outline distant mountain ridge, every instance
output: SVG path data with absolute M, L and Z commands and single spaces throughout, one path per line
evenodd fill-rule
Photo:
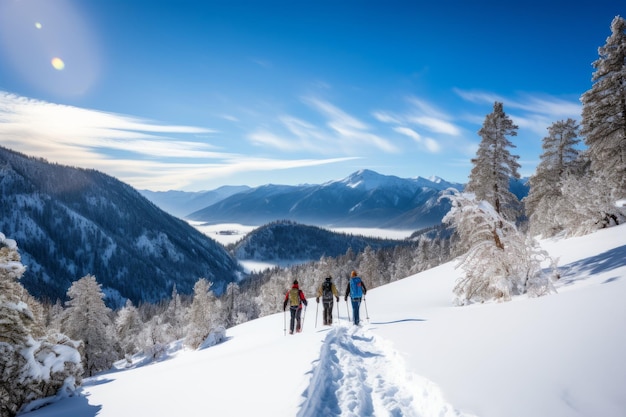
M 154 302 L 170 297 L 174 284 L 180 294 L 192 294 L 195 282 L 200 278 L 205 278 L 214 283 L 216 293 L 223 291 L 228 283 L 237 280 L 241 268 L 236 261 L 223 247 L 183 221 L 164 212 L 128 185 L 98 171 L 74 168 L 53 164 L 0 147 L 0 231 L 18 242 L 22 263 L 28 268 L 21 281 L 31 294 L 41 299 L 63 300 L 72 282 L 88 274 L 94 274 L 111 302 L 129 299 L 136 304 L 140 302 Z
M 249 190 L 250 186 L 223 186 L 214 190 L 197 192 L 189 192 L 173 190 L 165 191 L 138 190 L 141 194 L 165 211 L 177 217 L 182 218 L 191 213 L 202 209 L 237 193 Z
M 233 222 L 251 225 L 260 225 L 279 220 L 290 220 L 300 223 L 321 226 L 344 227 L 372 227 L 396 229 L 419 229 L 439 224 L 450 207 L 448 200 L 439 200 L 444 190 L 451 188 L 463 190 L 462 184 L 448 182 L 440 178 L 427 179 L 419 177 L 406 179 L 393 176 L 382 175 L 374 171 L 365 169 L 356 172 L 344 179 L 332 181 L 319 185 L 265 185 L 249 189 L 232 195 L 207 207 L 187 215 L 188 219 L 215 224 Z

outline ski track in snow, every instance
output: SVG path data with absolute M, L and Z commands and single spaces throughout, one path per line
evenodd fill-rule
M 351 417 L 380 416 L 399 417 L 472 417 L 456 410 L 444 401 L 441 391 L 435 384 L 416 375 L 407 374 L 402 357 L 385 341 L 377 337 L 365 328 L 340 326 L 332 328 L 326 337 L 322 346 L 319 358 L 312 370 L 309 385 L 303 393 L 304 400 L 297 415 L 299 417 Z

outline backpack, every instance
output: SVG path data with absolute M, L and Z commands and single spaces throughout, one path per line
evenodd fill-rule
M 362 283 L 360 277 L 357 276 L 350 279 L 350 294 L 351 298 L 362 298 L 363 294 L 362 287 Z
M 290 305 L 295 307 L 300 305 L 300 290 L 297 288 L 291 288 L 289 294 Z
M 322 285 L 322 297 L 323 301 L 328 302 L 333 300 L 332 285 L 333 284 L 329 281 L 325 281 Z

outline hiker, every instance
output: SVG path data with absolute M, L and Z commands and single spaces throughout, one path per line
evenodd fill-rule
M 336 286 L 332 281 L 332 277 L 330 275 L 324 279 L 326 280 L 319 286 L 317 293 L 316 301 L 319 305 L 320 300 L 320 296 L 322 298 L 323 308 L 323 321 L 324 325 L 332 325 L 332 314 L 334 301 L 333 300 L 333 296 L 335 297 L 337 302 L 339 302 L 338 292 Z
M 299 289 L 298 281 L 294 279 L 293 284 L 291 289 L 286 292 L 283 308 L 284 312 L 289 302 L 291 318 L 290 323 L 290 330 L 289 334 L 294 334 L 294 324 L 296 324 L 295 328 L 297 333 L 301 331 L 301 320 L 302 304 L 307 305 L 307 301 L 302 290 Z
M 352 303 L 353 315 L 353 323 L 358 326 L 360 321 L 359 312 L 360 306 L 362 299 L 366 294 L 367 289 L 363 282 L 355 270 L 353 270 L 349 281 L 346 289 L 344 301 L 345 299 L 346 303 L 349 295 Z

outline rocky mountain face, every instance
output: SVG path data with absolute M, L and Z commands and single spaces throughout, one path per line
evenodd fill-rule
M 28 268 L 21 282 L 33 296 L 52 301 L 65 299 L 67 290 L 72 282 L 88 274 L 94 275 L 107 296 L 107 302 L 114 305 L 128 299 L 136 304 L 142 302 L 154 302 L 170 297 L 174 284 L 180 294 L 192 294 L 195 282 L 200 278 L 205 278 L 214 283 L 216 293 L 221 293 L 228 283 L 236 280 L 241 270 L 236 261 L 222 246 L 201 233 L 187 223 L 164 212 L 128 185 L 100 172 L 52 164 L 0 147 L 0 232 L 17 241 L 23 264 Z

